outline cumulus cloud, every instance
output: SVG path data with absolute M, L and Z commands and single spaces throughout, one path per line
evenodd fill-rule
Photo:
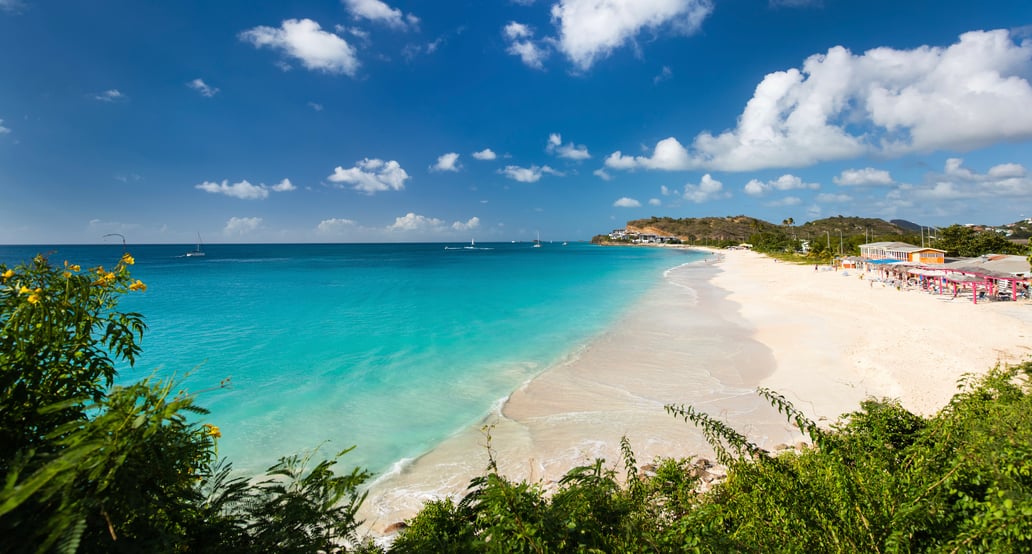
M 849 169 L 845 170 L 838 176 L 833 178 L 833 182 L 841 186 L 881 186 L 892 185 L 894 182 L 889 172 L 868 167 L 863 169 Z
M 283 179 L 280 183 L 270 186 L 263 184 L 255 185 L 246 180 L 230 184 L 228 180 L 224 180 L 220 183 L 206 181 L 194 186 L 195 188 L 213 194 L 220 194 L 240 199 L 251 200 L 258 200 L 268 198 L 270 190 L 274 192 L 286 192 L 295 190 L 294 186 L 289 179 Z
M 473 217 L 465 222 L 457 221 L 452 224 L 452 229 L 459 231 L 468 231 L 476 229 L 480 226 L 480 221 L 478 217 Z
M 651 156 L 625 156 L 619 150 L 613 153 L 605 160 L 605 165 L 613 169 L 633 169 L 638 168 L 668 170 L 682 170 L 691 169 L 697 165 L 691 158 L 688 151 L 676 138 L 671 137 L 658 142 Z
M 937 200 L 986 198 L 997 199 L 1009 198 L 1013 199 L 1018 198 L 1032 200 L 1032 180 L 1023 166 L 1013 163 L 1002 164 L 991 167 L 984 175 L 963 166 L 963 160 L 959 158 L 951 158 L 946 161 L 943 173 L 930 174 L 925 185 L 903 189 L 901 193 L 912 195 L 916 198 Z
M 648 205 L 657 207 L 662 205 L 662 201 L 660 199 L 656 198 L 652 198 L 648 201 Z
M 763 182 L 756 179 L 750 180 L 744 187 L 744 191 L 748 194 L 754 196 L 760 196 L 774 190 L 781 191 L 803 189 L 808 189 L 815 190 L 820 188 L 819 184 L 805 182 L 799 177 L 790 174 L 786 174 L 774 180 Z
M 698 133 L 688 149 L 673 137 L 658 142 L 653 156 L 626 157 L 617 150 L 606 161 L 607 166 L 616 169 L 688 169 L 703 168 L 731 171 L 746 171 L 780 167 L 802 167 L 821 162 L 873 154 L 889 156 L 941 149 L 968 150 L 1004 141 L 1032 139 L 1032 86 L 1025 76 L 1032 61 L 1032 41 L 1020 41 L 1005 30 L 965 32 L 956 43 L 944 48 L 924 46 L 909 50 L 875 48 L 857 56 L 840 45 L 806 59 L 801 67 L 770 73 L 759 83 L 740 116 L 736 127 L 718 134 Z
M 196 91 L 206 97 L 212 97 L 219 92 L 219 88 L 208 86 L 201 78 L 197 78 L 187 83 L 188 87 Z
M 712 0 L 559 0 L 551 9 L 552 20 L 559 26 L 558 48 L 579 70 L 587 70 L 597 61 L 608 56 L 615 50 L 633 41 L 637 35 L 644 31 L 658 34 L 662 31 L 688 35 L 697 31 L 703 21 L 713 10 Z
M 543 69 L 544 60 L 549 56 L 550 50 L 545 41 L 535 40 L 533 30 L 526 25 L 516 22 L 511 22 L 503 28 L 503 36 L 508 44 L 507 53 L 519 57 L 524 64 L 535 69 Z
M 223 231 L 228 235 L 244 235 L 252 232 L 258 229 L 262 223 L 263 219 L 259 217 L 249 217 L 243 218 L 235 217 L 231 217 L 227 222 Z
M 607 172 L 604 168 L 600 168 L 593 171 L 594 175 L 604 180 L 605 181 L 609 181 L 613 179 L 612 175 Z
M 355 75 L 360 65 L 356 49 L 339 36 L 331 32 L 323 31 L 318 23 L 309 19 L 290 19 L 282 22 L 279 28 L 260 26 L 240 33 L 239 38 L 258 48 L 268 47 L 300 61 L 307 69 L 335 74 Z
M 419 19 L 411 14 L 403 14 L 401 10 L 392 7 L 380 0 L 341 0 L 346 8 L 356 19 L 360 18 L 379 23 L 398 29 L 404 29 L 418 25 Z
M 404 216 L 396 218 L 394 223 L 388 227 L 388 231 L 430 231 L 437 230 L 444 226 L 445 222 L 439 219 L 416 214 L 410 212 Z
M 409 179 L 409 176 L 396 160 L 386 161 L 367 158 L 356 163 L 354 167 L 346 169 L 340 166 L 336 167 L 333 174 L 327 178 L 330 182 L 351 185 L 352 189 L 370 195 L 380 192 L 392 190 L 403 190 L 405 181 Z
M 556 133 L 550 134 L 546 148 L 546 152 L 557 156 L 563 158 L 574 160 L 582 160 L 592 158 L 586 146 L 582 145 L 576 145 L 572 142 L 565 145 L 562 144 L 561 134 Z
M 324 234 L 334 235 L 339 234 L 345 231 L 353 229 L 356 227 L 356 222 L 350 219 L 342 218 L 329 218 L 321 221 L 317 226 L 317 232 Z
M 285 178 L 282 181 L 271 187 L 274 192 L 286 192 L 296 190 L 296 188 L 289 179 Z
M 0 119 L 0 134 L 5 134 L 10 132 L 10 129 L 4 126 L 3 123 L 4 119 Z
M 641 203 L 637 200 L 632 198 L 626 197 L 622 197 L 613 202 L 613 207 L 630 208 L 634 208 L 641 207 Z
M 710 174 L 704 174 L 698 185 L 688 184 L 685 185 L 683 197 L 695 203 L 700 203 L 721 198 L 730 197 L 730 194 L 723 190 L 723 183 L 712 178 Z
M 537 182 L 544 174 L 548 174 L 558 176 L 564 176 L 562 172 L 557 171 L 546 165 L 542 166 L 533 165 L 527 168 L 513 165 L 509 165 L 498 172 L 515 181 L 529 183 Z
M 472 156 L 473 158 L 479 160 L 495 160 L 497 157 L 496 153 L 489 148 L 484 148 L 486 149 L 473 153 Z
M 429 168 L 433 171 L 441 171 L 458 172 L 461 166 L 458 163 L 459 154 L 452 152 L 439 156 L 435 164 Z
M 94 95 L 94 99 L 105 102 L 113 102 L 126 100 L 128 97 L 117 89 L 110 89 L 101 93 Z

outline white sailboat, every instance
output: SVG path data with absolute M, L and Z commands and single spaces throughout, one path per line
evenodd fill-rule
M 534 242 L 533 247 L 535 248 L 539 248 L 541 247 L 540 234 L 541 233 L 537 232 L 537 237 Z
M 205 252 L 201 248 L 201 237 L 198 232 L 198 241 L 196 245 L 195 250 L 188 252 L 184 255 L 187 257 L 201 257 L 205 256 Z

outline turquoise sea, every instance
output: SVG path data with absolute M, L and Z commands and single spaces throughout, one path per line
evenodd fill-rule
M 343 466 L 361 465 L 381 475 L 396 464 L 417 457 L 453 433 L 476 423 L 526 380 L 569 357 L 618 318 L 642 294 L 662 278 L 664 270 L 702 257 L 702 253 L 660 248 L 601 247 L 583 243 L 546 243 L 536 249 L 529 243 L 496 243 L 465 250 L 462 244 L 328 244 L 206 245 L 204 257 L 184 257 L 193 245 L 128 245 L 136 261 L 132 275 L 148 284 L 148 291 L 126 296 L 121 309 L 143 313 L 148 325 L 137 366 L 121 368 L 120 380 L 176 376 L 189 391 L 202 391 L 198 403 L 212 411 L 206 420 L 221 427 L 220 454 L 229 457 L 237 470 L 260 472 L 279 457 L 320 447 L 325 456 L 356 444 Z M 122 254 L 122 244 L 85 246 L 0 246 L 0 261 L 10 265 L 31 259 L 37 253 L 48 254 L 54 264 L 113 265 Z M 218 384 L 228 376 L 230 385 L 221 389 Z

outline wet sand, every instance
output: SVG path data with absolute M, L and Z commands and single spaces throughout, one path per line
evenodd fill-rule
M 748 251 L 712 252 L 709 259 L 675 268 L 617 323 L 565 362 L 547 370 L 517 390 L 482 423 L 462 431 L 422 457 L 375 483 L 360 514 L 369 532 L 379 535 L 386 526 L 413 516 L 427 499 L 462 496 L 471 478 L 485 473 L 489 461 L 483 425 L 490 426 L 491 447 L 501 473 L 512 479 L 538 483 L 550 490 L 568 469 L 603 458 L 622 475 L 621 437 L 629 438 L 639 465 L 660 457 L 712 456 L 711 450 L 695 427 L 664 412 L 664 404 L 688 404 L 724 420 L 764 447 L 801 440 L 801 435 L 754 393 L 761 385 L 781 393 L 816 421 L 830 423 L 856 408 L 864 398 L 898 398 L 911 411 L 930 415 L 946 404 L 964 373 L 986 371 L 995 364 L 1027 360 L 1032 352 L 1032 302 L 1004 302 L 974 305 L 966 298 L 949 299 L 919 292 L 905 292 L 860 278 L 859 272 L 814 271 L 813 266 L 787 265 Z

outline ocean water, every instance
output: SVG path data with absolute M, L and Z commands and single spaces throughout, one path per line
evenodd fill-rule
M 523 383 L 551 365 L 562 362 L 606 328 L 670 268 L 702 257 L 699 253 L 673 249 L 602 247 L 581 243 L 561 244 L 495 243 L 471 251 L 459 244 L 267 245 L 206 245 L 206 257 L 184 257 L 191 245 L 129 245 L 136 262 L 131 273 L 148 284 L 148 291 L 125 296 L 120 309 L 143 313 L 148 327 L 136 367 L 121 367 L 120 382 L 153 376 L 178 378 L 212 412 L 204 419 L 220 427 L 219 453 L 230 458 L 238 471 L 259 472 L 282 456 L 318 448 L 324 456 L 354 445 L 358 447 L 343 460 L 344 467 L 361 466 L 379 474 L 422 454 L 452 434 L 480 420 Z M 0 262 L 14 264 L 46 252 L 54 264 L 113 265 L 122 254 L 122 244 L 95 246 L 0 246 Z

